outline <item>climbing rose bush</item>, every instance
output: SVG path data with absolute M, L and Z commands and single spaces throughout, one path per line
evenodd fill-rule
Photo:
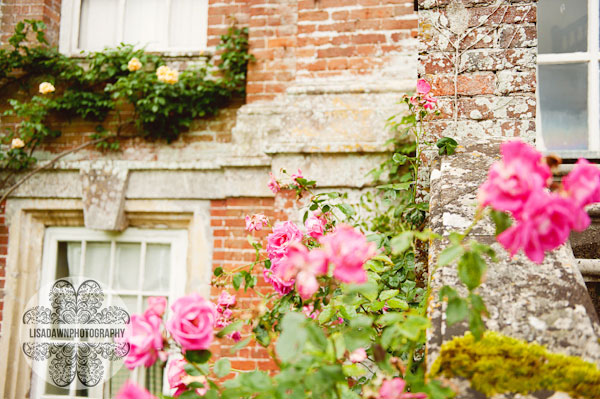
M 431 294 L 428 287 L 418 287 L 415 276 L 419 245 L 443 238 L 426 229 L 415 229 L 422 219 L 407 222 L 396 219 L 411 207 L 411 216 L 425 207 L 416 200 L 419 151 L 410 147 L 394 155 L 395 171 L 410 158 L 413 181 L 379 186 L 386 198 L 409 198 L 404 202 L 375 215 L 373 224 L 359 217 L 354 207 L 343 202 L 343 194 L 335 192 L 314 192 L 316 183 L 305 178 L 301 170 L 289 175 L 284 170 L 279 178 L 271 174 L 268 186 L 274 193 L 288 189 L 309 201 L 301 223 L 288 220 L 272 224 L 264 214 L 246 216 L 246 229 L 250 234 L 270 228 L 265 245 L 249 234 L 248 242 L 255 249 L 256 259 L 231 271 L 215 268 L 213 286 L 226 288 L 213 304 L 196 293 L 177 299 L 168 310 L 165 298 L 150 298 L 148 308 L 143 315 L 134 315 L 124 339 L 132 348 L 125 361 L 129 368 L 148 367 L 157 362 L 166 362 L 166 375 L 173 397 L 224 399 L 248 398 L 381 399 L 448 399 L 455 394 L 443 381 L 425 377 L 424 342 L 430 322 L 426 316 L 426 307 Z M 486 258 L 495 259 L 495 251 L 489 246 L 467 238 L 471 230 L 490 208 L 515 222 L 498 235 L 498 241 L 513 255 L 522 249 L 533 261 L 542 262 L 545 253 L 564 243 L 571 230 L 580 230 L 590 225 L 585 207 L 600 200 L 600 172 L 585 160 L 580 160 L 557 188 L 551 190 L 551 171 L 543 156 L 532 147 L 514 140 L 501 146 L 502 159 L 491 167 L 486 181 L 480 188 L 478 196 L 481 206 L 471 227 L 462 233 L 452 232 L 448 237 L 450 243 L 430 270 L 458 263 L 458 278 L 469 291 L 465 298 L 453 287 L 442 287 L 440 297 L 447 300 L 446 321 L 450 324 L 466 320 L 476 339 L 482 337 L 487 309 L 476 291 L 483 280 L 486 268 Z M 225 347 L 230 347 L 232 356 L 252 339 L 264 347 L 278 369 L 272 373 L 256 370 L 244 371 L 232 369 Z M 431 86 L 426 80 L 419 80 L 416 95 L 404 100 L 413 114 L 412 123 L 425 120 L 437 101 L 431 94 Z M 254 290 L 259 301 L 235 316 L 236 297 L 227 290 Z M 155 398 L 147 391 L 128 382 L 117 395 L 116 399 Z M 210 348 L 215 339 L 229 340 L 220 349 L 221 358 L 212 362 Z M 441 154 L 453 152 L 457 142 L 446 140 L 437 144 Z M 270 289 L 258 284 L 257 275 L 261 272 Z M 241 330 L 245 324 L 253 333 L 244 339 Z M 222 381 L 234 371 L 235 377 Z
M 600 170 L 583 159 L 579 160 L 572 171 L 564 178 L 560 187 L 553 192 L 550 189 L 552 174 L 541 153 L 529 145 L 519 141 L 511 141 L 501 145 L 502 159 L 491 166 L 486 180 L 479 190 L 478 198 L 482 206 L 489 206 L 497 211 L 508 212 L 515 221 L 513 225 L 497 236 L 498 241 L 513 255 L 522 250 L 528 258 L 537 263 L 542 263 L 546 252 L 555 249 L 566 242 L 572 230 L 583 231 L 589 226 L 590 220 L 585 210 L 586 206 L 600 201 Z

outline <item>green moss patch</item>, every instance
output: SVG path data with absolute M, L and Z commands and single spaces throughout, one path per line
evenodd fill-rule
M 476 341 L 472 334 L 468 333 L 461 337 L 457 337 L 442 346 L 440 355 L 434 364 L 430 373 L 432 376 L 441 375 L 448 377 L 462 377 L 471 381 L 472 388 L 488 396 L 496 394 L 509 393 L 527 394 L 536 391 L 544 390 L 565 392 L 573 397 L 584 398 L 600 398 L 600 371 L 596 365 L 573 356 L 551 353 L 543 346 L 508 337 L 488 330 L 480 341 Z

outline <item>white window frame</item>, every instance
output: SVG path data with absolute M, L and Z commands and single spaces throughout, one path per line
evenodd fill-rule
M 116 248 L 116 242 L 141 244 L 140 266 L 145 265 L 146 244 L 167 244 L 171 245 L 170 262 L 170 284 L 168 292 L 117 289 L 121 295 L 138 295 L 138 307 L 140 307 L 140 297 L 152 295 L 167 296 L 169 303 L 184 295 L 186 282 L 186 267 L 188 240 L 188 230 L 170 230 L 129 228 L 120 233 L 92 230 L 81 227 L 49 227 L 45 230 L 40 287 L 50 284 L 55 281 L 57 257 L 58 253 L 58 242 L 81 242 L 80 264 L 85 272 L 86 242 L 110 242 L 111 248 L 110 260 L 109 281 L 112 281 L 115 264 Z M 32 399 L 49 399 L 84 398 L 73 395 L 50 395 L 44 394 L 45 382 L 34 373 L 32 373 Z M 88 391 L 91 395 L 84 399 L 104 399 L 103 384 Z M 138 367 L 133 371 L 132 379 L 141 383 L 142 375 Z M 45 372 L 45 363 L 38 362 L 33 365 L 38 372 Z M 163 394 L 170 394 L 165 373 L 165 379 L 163 383 Z M 139 279 L 143 281 L 145 268 L 141 266 Z
M 536 140 L 538 148 L 542 151 L 555 153 L 564 158 L 577 158 L 581 157 L 594 158 L 600 157 L 600 83 L 599 70 L 600 58 L 599 17 L 599 0 L 588 0 L 588 34 L 587 38 L 588 52 L 582 52 L 547 54 L 537 54 L 537 65 L 548 65 L 574 63 L 587 63 L 588 73 L 588 150 L 549 150 L 545 147 L 543 139 L 540 100 L 540 89 L 536 90 L 537 111 L 536 116 Z M 537 68 L 537 81 L 539 87 L 539 68 Z
M 81 10 L 81 6 L 82 0 L 62 0 L 61 7 L 61 13 L 59 43 L 59 51 L 64 54 L 70 56 L 76 56 L 88 50 L 78 48 Z M 202 34 L 200 42 L 200 48 L 195 48 L 175 47 L 151 50 L 153 52 L 162 53 L 168 56 L 187 56 L 200 55 L 207 49 L 208 19 L 208 0 L 197 0 L 202 2 L 203 7 L 201 17 L 198 22 L 204 25 L 205 29 L 201 30 Z M 123 42 L 123 30 L 125 15 L 125 0 L 119 0 L 119 11 L 117 27 L 117 35 L 119 43 Z M 165 16 L 166 22 L 162 27 L 163 31 L 162 35 L 166 38 L 166 43 L 169 43 L 169 16 L 171 8 L 171 0 L 164 0 L 168 11 Z

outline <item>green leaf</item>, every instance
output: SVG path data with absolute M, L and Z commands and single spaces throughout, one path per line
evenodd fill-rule
M 408 250 L 412 246 L 412 242 L 414 233 L 410 231 L 406 231 L 392 239 L 390 244 L 394 254 L 401 254 Z
M 443 137 L 436 142 L 436 146 L 439 148 L 438 153 L 439 151 L 439 155 L 451 155 L 455 153 L 455 150 L 458 145 L 458 144 L 454 139 L 447 137 Z
M 352 286 L 353 290 L 359 293 L 366 298 L 371 302 L 377 299 L 378 291 L 377 283 L 369 280 L 366 283 Z
M 229 359 L 225 358 L 222 358 L 215 362 L 214 367 L 213 369 L 215 374 L 218 378 L 222 378 L 229 374 L 231 370 L 231 364 Z
M 234 345 L 231 347 L 230 352 L 231 354 L 235 354 L 235 353 L 249 344 L 251 340 L 251 337 L 249 337 L 245 339 L 238 342 Z
M 193 363 L 197 363 L 200 364 L 205 363 L 209 360 L 211 356 L 211 352 L 207 350 L 187 350 L 184 355 L 187 360 Z
M 242 320 L 238 320 L 228 325 L 221 330 L 215 334 L 218 338 L 221 338 L 234 332 L 240 330 L 244 323 Z
M 223 269 L 222 267 L 218 267 L 216 268 L 215 268 L 213 272 L 214 276 L 218 277 L 219 276 L 223 274 Z
M 469 310 L 466 302 L 463 298 L 455 297 L 448 300 L 448 305 L 446 311 L 446 320 L 448 325 L 450 326 L 465 319 L 469 315 Z
M 282 320 L 282 332 L 276 343 L 276 353 L 283 362 L 289 362 L 298 358 L 303 349 L 308 336 L 307 330 L 305 326 L 306 317 L 300 313 L 290 312 L 285 315 Z
M 239 289 L 241 285 L 242 281 L 244 281 L 244 276 L 242 273 L 238 273 L 233 277 L 232 282 L 233 286 L 235 290 L 239 290 Z
M 187 374 L 191 376 L 198 376 L 203 374 L 195 367 L 191 364 L 187 363 L 184 365 L 184 369 Z
M 366 374 L 367 370 L 363 367 L 357 364 L 346 364 L 342 366 L 343 372 L 346 377 L 358 377 L 362 375 Z
M 477 252 L 470 251 L 463 254 L 458 263 L 458 274 L 459 278 L 467 287 L 471 291 L 480 285 L 482 277 L 487 267 L 485 261 Z
M 380 301 L 384 301 L 388 299 L 392 298 L 399 294 L 399 290 L 395 289 L 391 289 L 393 290 L 385 290 L 380 293 L 379 298 Z
M 480 340 L 485 330 L 485 326 L 481 317 L 480 313 L 475 311 L 471 311 L 469 315 L 469 329 L 473 334 L 476 340 Z
M 417 341 L 421 332 L 430 326 L 430 323 L 428 319 L 424 317 L 415 315 L 408 315 L 405 321 L 400 325 L 399 329 L 399 333 L 403 335 L 407 338 L 413 341 Z
M 322 324 L 326 323 L 332 319 L 336 312 L 336 310 L 330 305 L 329 305 L 322 309 L 322 310 L 318 317 L 318 320 L 320 324 Z
M 495 235 L 497 236 L 503 232 L 507 229 L 512 225 L 512 219 L 507 213 L 499 211 L 493 210 L 489 213 L 492 219 L 495 224 Z
M 443 267 L 453 262 L 453 261 L 464 253 L 464 248 L 459 244 L 455 244 L 444 249 L 440 254 L 438 261 L 438 266 Z
M 391 298 L 386 301 L 386 304 L 391 308 L 395 309 L 408 310 L 409 306 L 407 302 L 399 298 Z
M 322 351 L 326 351 L 328 341 L 321 327 L 317 326 L 314 322 L 311 322 L 306 323 L 306 327 L 308 335 L 309 342 L 310 342 L 317 348 Z
M 355 213 L 354 209 L 349 205 L 344 203 L 340 204 L 337 204 L 335 205 L 342 213 L 348 217 L 352 217 Z

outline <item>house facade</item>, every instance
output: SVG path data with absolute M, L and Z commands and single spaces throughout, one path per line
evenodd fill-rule
M 598 0 L 461 0 L 2 0 L 0 7 L 0 36 L 4 45 L 19 20 L 38 19 L 46 22 L 48 39 L 63 53 L 71 56 L 124 42 L 143 45 L 150 51 L 160 53 L 175 68 L 217 57 L 216 44 L 232 23 L 249 28 L 250 51 L 256 59 L 249 65 L 245 98 L 237 100 L 213 118 L 201 119 L 172 143 L 134 138 L 123 140 L 119 151 L 107 153 L 88 148 L 72 153 L 25 181 L 2 205 L 0 237 L 0 393 L 5 398 L 111 397 L 125 379 L 134 378 L 155 392 L 161 391 L 164 377 L 161 369 L 146 373 L 121 371 L 100 389 L 73 392 L 57 390 L 35 379 L 23 355 L 16 332 L 28 300 L 45 284 L 70 275 L 83 275 L 103 282 L 121 296 L 131 313 L 142 311 L 146 297 L 156 295 L 172 298 L 195 291 L 214 299 L 222 289 L 210 286 L 212 271 L 218 267 L 230 270 L 254 260 L 254 249 L 248 244 L 243 219 L 246 214 L 263 213 L 273 220 L 301 220 L 301 201 L 291 192 L 272 193 L 268 188 L 269 174 L 300 170 L 323 190 L 340 190 L 355 198 L 373 183 L 367 173 L 389 155 L 387 118 L 405 110 L 397 102 L 404 93 L 413 91 L 418 76 L 428 79 L 439 99 L 440 115 L 428 125 L 432 136 L 452 136 L 460 143 L 486 143 L 497 148 L 497 139 L 516 137 L 538 145 L 541 150 L 560 153 L 567 160 L 583 156 L 600 159 Z M 94 132 L 92 124 L 76 121 L 59 125 L 62 135 L 37 150 L 41 165 L 88 140 Z M 572 243 L 592 295 L 598 295 L 598 227 L 594 227 Z M 232 358 L 232 367 L 243 370 L 275 368 L 265 349 L 251 344 Z M 585 303 L 586 338 L 598 333 L 598 322 L 587 293 L 566 306 Z M 258 298 L 238 292 L 239 313 L 250 311 Z M 224 342 L 214 350 L 228 356 L 232 342 Z M 426 160 L 433 171 L 441 164 L 433 157 Z M 579 291 L 583 286 L 580 276 L 571 288 Z M 442 219 L 446 204 L 438 207 Z M 267 286 L 259 277 L 259 288 Z

